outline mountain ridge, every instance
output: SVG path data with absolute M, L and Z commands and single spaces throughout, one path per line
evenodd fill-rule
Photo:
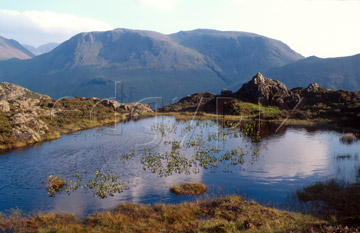
M 254 34 L 242 32 L 231 34 L 242 35 L 239 40 L 231 39 L 228 44 L 219 42 L 212 47 L 214 51 L 221 51 L 222 46 L 230 46 L 230 51 L 237 44 L 238 51 L 232 54 L 233 62 L 242 58 L 240 65 L 236 62 L 226 66 L 227 54 L 221 54 L 217 57 L 211 56 L 212 52 L 205 53 L 202 48 L 185 46 L 175 40 L 173 35 L 171 36 L 152 31 L 124 29 L 116 29 L 111 31 L 99 32 L 86 32 L 78 34 L 61 44 L 49 53 L 43 54 L 26 61 L 12 61 L 0 62 L 1 81 L 6 81 L 15 83 L 55 98 L 66 96 L 96 96 L 102 98 L 114 97 L 115 93 L 115 85 L 120 82 L 122 86 L 115 97 L 125 102 L 137 101 L 141 99 L 154 96 L 163 98 L 165 102 L 169 103 L 175 98 L 179 98 L 192 93 L 202 91 L 218 91 L 229 86 L 238 81 L 249 72 L 253 73 L 278 65 L 302 58 L 302 56 L 293 51 L 281 57 L 282 48 L 287 46 L 271 39 Z M 252 66 L 244 62 L 249 55 L 260 50 L 258 40 L 260 45 L 267 48 L 259 56 L 264 58 L 259 62 L 255 57 L 251 62 L 258 62 L 258 65 Z M 276 51 L 273 48 L 279 45 L 279 60 L 274 60 L 272 55 L 264 56 L 267 51 Z M 212 34 L 229 34 L 228 32 L 215 32 L 211 30 Z M 214 40 L 224 40 L 221 36 Z M 250 38 L 256 38 L 255 42 Z M 293 53 L 296 57 L 290 57 Z M 197 34 L 202 32 L 197 30 Z
M 21 59 L 29 59 L 34 57 L 34 54 L 33 54 L 19 43 L 18 41 L 12 39 L 8 39 L 4 37 L 0 36 L 0 61 L 14 58 Z
M 288 86 L 293 87 L 305 87 L 305 83 L 316 82 L 322 87 L 332 89 L 344 89 L 352 91 L 360 91 L 360 54 L 352 55 L 352 56 L 329 58 L 321 58 L 312 56 L 278 68 L 273 68 L 264 73 L 266 75 L 270 77 L 275 77 L 283 82 Z

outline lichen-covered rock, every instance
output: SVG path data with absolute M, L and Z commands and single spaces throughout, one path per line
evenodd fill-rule
M 140 114 L 148 113 L 153 111 L 149 105 L 135 102 L 136 103 L 119 103 L 118 101 L 114 100 L 100 100 L 103 105 L 112 107 L 118 112 L 130 112 L 131 114 L 131 116 L 137 116 Z
M 0 100 L 0 112 L 8 112 L 10 111 L 10 107 L 9 103 L 5 100 Z
M 15 84 L 11 84 L 6 82 L 1 82 L 0 85 L 0 99 L 3 100 L 19 100 L 38 99 L 50 99 L 50 97 L 46 95 L 39 94 L 31 91 L 25 88 Z

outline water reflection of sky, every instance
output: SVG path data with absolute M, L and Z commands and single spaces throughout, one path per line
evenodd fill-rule
M 161 177 L 148 171 L 144 171 L 140 159 L 136 158 L 125 163 L 121 162 L 121 154 L 134 150 L 138 153 L 147 148 L 152 148 L 157 151 L 165 151 L 160 134 L 155 136 L 148 126 L 154 124 L 154 119 L 146 119 L 138 121 L 118 124 L 115 131 L 111 128 L 89 130 L 71 135 L 65 135 L 61 139 L 49 142 L 33 147 L 0 155 L 0 211 L 5 211 L 17 207 L 27 212 L 52 210 L 79 213 L 88 213 L 100 210 L 110 209 L 123 202 L 132 201 L 142 203 L 177 203 L 187 200 L 193 200 L 197 197 L 181 197 L 170 193 L 169 189 L 172 184 L 187 181 L 202 181 L 209 187 L 208 195 L 213 196 L 239 193 L 262 202 L 283 202 L 289 193 L 294 192 L 300 187 L 319 181 L 334 178 L 354 183 L 359 169 L 358 153 L 360 152 L 360 143 L 355 143 L 351 145 L 342 144 L 339 139 L 340 134 L 329 131 L 317 131 L 309 132 L 304 129 L 298 129 L 288 128 L 283 134 L 267 137 L 260 143 L 250 144 L 248 140 L 240 139 L 230 139 L 219 145 L 223 148 L 247 148 L 252 147 L 260 149 L 260 156 L 254 161 L 247 160 L 246 164 L 242 167 L 236 167 L 232 169 L 232 173 L 224 173 L 219 169 L 215 171 L 210 169 L 194 174 L 179 174 L 166 177 Z M 45 180 L 48 175 L 53 174 L 68 177 L 77 172 L 82 173 L 84 177 L 91 177 L 98 168 L 113 173 L 117 173 L 120 179 L 129 181 L 129 190 L 103 200 L 93 197 L 91 192 L 79 190 L 69 196 L 65 193 L 57 194 L 55 198 L 49 198 L 45 189 Z M 207 135 L 207 132 L 214 132 L 219 128 L 213 124 L 205 128 L 197 128 L 193 135 L 200 134 Z M 165 140 L 178 140 L 184 137 L 188 140 L 190 131 L 185 135 L 173 135 Z M 157 118 L 158 122 L 163 120 L 171 124 L 175 122 L 173 117 Z M 191 148 L 186 152 L 191 154 Z

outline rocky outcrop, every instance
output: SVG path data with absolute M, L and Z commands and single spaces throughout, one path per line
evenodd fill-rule
M 18 100 L 27 101 L 36 99 L 37 100 L 46 99 L 50 99 L 50 97 L 46 95 L 38 94 L 18 85 L 12 84 L 5 82 L 1 82 L 0 85 L 0 99 L 8 101 L 13 100 Z
M 177 103 L 170 105 L 164 107 L 159 109 L 160 112 L 179 112 L 177 111 L 186 112 L 190 112 L 198 110 L 199 111 L 204 111 L 204 109 L 207 103 L 216 97 L 216 95 L 212 93 L 206 92 L 202 93 L 197 93 L 190 95 L 187 96 L 183 98 Z
M 35 93 L 20 86 L 8 83 L 0 83 L 0 149 L 10 149 L 16 147 L 20 147 L 29 144 L 59 137 L 63 133 L 68 133 L 121 120 L 131 119 L 145 113 L 153 112 L 149 105 L 137 103 L 120 103 L 114 100 L 102 100 L 98 98 L 86 98 L 80 97 L 57 100 L 52 99 L 48 96 Z M 114 118 L 114 113 L 119 116 Z
M 262 73 L 257 73 L 252 80 L 245 84 L 235 93 L 234 97 L 235 97 L 243 101 L 251 102 L 256 103 L 260 102 L 266 105 L 278 105 L 280 106 L 284 104 L 294 104 L 301 97 L 293 93 L 281 82 L 277 80 L 272 79 L 263 77 Z
M 114 100 L 104 100 L 100 102 L 104 105 L 107 106 L 114 108 L 114 110 L 120 113 L 123 112 L 127 112 L 131 113 L 131 117 L 136 117 L 140 115 L 140 114 L 149 113 L 153 112 L 153 111 L 149 105 L 135 102 L 136 103 L 119 103 L 118 101 Z
M 315 92 L 319 91 L 320 88 L 319 84 L 315 83 L 311 83 L 305 90 L 307 92 Z

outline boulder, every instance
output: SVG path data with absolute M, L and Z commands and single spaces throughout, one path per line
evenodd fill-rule
M 319 91 L 320 88 L 319 84 L 315 83 L 311 83 L 305 90 L 307 92 L 315 92 Z
M 263 77 L 262 73 L 257 73 L 252 79 L 252 80 L 245 84 L 235 93 L 235 97 L 239 98 L 240 100 L 245 101 L 256 103 L 260 102 L 266 105 L 282 105 L 285 103 L 289 104 L 289 103 L 293 104 L 299 97 L 293 93 L 281 82 L 277 80 L 272 79 Z

